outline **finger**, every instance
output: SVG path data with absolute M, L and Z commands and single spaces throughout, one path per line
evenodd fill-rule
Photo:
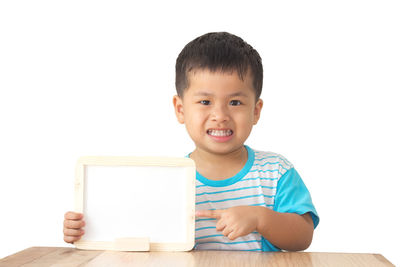
M 79 240 L 80 240 L 81 237 L 79 236 L 80 237 L 70 236 L 64 236 L 64 241 L 68 243 L 73 243 Z
M 64 232 L 63 230 L 64 236 L 72 236 L 79 237 L 83 235 L 84 234 L 84 230 L 82 229 L 76 230 L 78 229 L 70 229 L 64 228 Z
M 67 220 L 81 220 L 83 218 L 83 214 L 81 213 L 79 213 L 70 211 L 65 213 L 64 218 Z
M 239 237 L 236 232 L 233 231 L 231 232 L 226 236 L 231 240 L 233 240 L 237 238 L 238 237 Z
M 218 222 L 216 224 L 216 229 L 217 231 L 221 231 L 225 229 L 224 228 L 226 227 L 226 224 L 222 221 L 224 220 L 218 220 Z
M 225 211 L 223 210 L 198 210 L 200 211 L 196 211 L 196 216 L 199 217 L 204 217 L 211 218 L 220 219 L 222 214 Z
M 65 220 L 64 223 L 64 227 L 70 229 L 79 229 L 85 226 L 85 221 L 81 220 L 79 221 L 69 220 Z
M 227 227 L 225 227 L 225 228 L 222 232 L 223 235 L 228 237 L 233 231 L 234 230 Z

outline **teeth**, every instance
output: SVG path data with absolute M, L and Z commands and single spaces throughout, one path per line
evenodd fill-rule
M 232 130 L 209 130 L 206 132 L 210 135 L 215 136 L 228 136 L 232 135 Z

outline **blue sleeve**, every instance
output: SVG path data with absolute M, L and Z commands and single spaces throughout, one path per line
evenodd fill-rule
M 295 213 L 301 215 L 308 213 L 311 215 L 314 225 L 314 230 L 319 223 L 319 217 L 314 206 L 312 202 L 311 196 L 309 192 L 301 178 L 298 173 L 294 168 L 290 168 L 279 180 L 277 186 L 274 206 L 273 210 L 278 212 L 287 213 Z

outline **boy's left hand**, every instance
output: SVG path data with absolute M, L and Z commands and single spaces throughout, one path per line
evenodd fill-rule
M 256 230 L 258 224 L 257 207 L 251 206 L 238 206 L 222 210 L 204 210 L 196 211 L 196 216 L 201 217 L 214 218 L 218 220 L 216 226 L 216 231 L 222 231 L 222 234 L 232 240 L 236 239 L 238 237 L 246 235 Z

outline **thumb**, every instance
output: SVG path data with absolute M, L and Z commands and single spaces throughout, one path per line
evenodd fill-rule
M 197 211 L 196 212 L 196 217 L 204 217 L 211 218 L 220 219 L 222 214 L 225 211 L 223 210 L 199 210 Z

